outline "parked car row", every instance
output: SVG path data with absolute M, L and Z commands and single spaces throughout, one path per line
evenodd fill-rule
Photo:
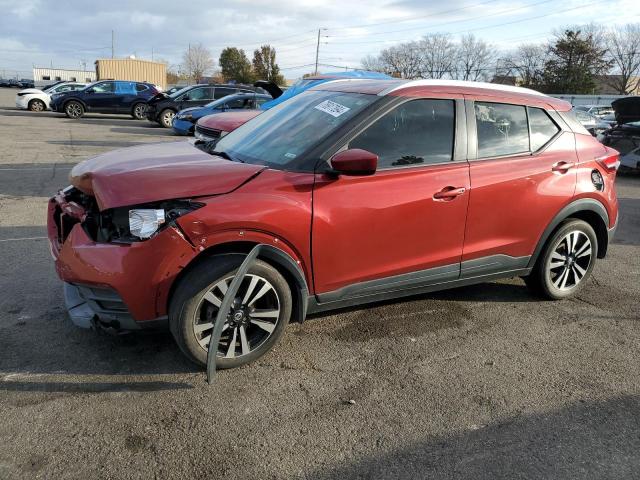
M 60 82 L 43 89 L 29 88 L 23 90 L 17 93 L 16 98 L 16 107 L 20 109 L 27 109 L 33 111 L 43 111 L 50 108 L 51 98 L 52 95 L 68 92 L 84 89 L 87 84 L 74 82 Z
M 587 282 L 597 260 L 604 258 L 618 221 L 618 205 L 614 183 L 619 162 L 618 152 L 599 143 L 572 115 L 569 103 L 527 89 L 474 82 L 330 79 L 288 95 L 277 108 L 218 113 L 208 117 L 231 124 L 234 117 L 251 114 L 254 118 L 237 121 L 212 142 L 173 142 L 140 146 L 105 153 L 76 165 L 70 173 L 71 185 L 49 200 L 48 236 L 71 319 L 79 326 L 121 330 L 168 327 L 182 351 L 194 362 L 204 365 L 219 309 L 233 299 L 229 311 L 222 311 L 222 338 L 213 347 L 219 368 L 233 368 L 256 360 L 276 345 L 289 321 L 303 321 L 307 314 L 520 275 L 531 289 L 547 299 L 563 299 L 576 294 Z M 166 109 L 190 100 L 196 87 L 157 101 Z M 248 253 L 256 244 L 265 246 L 255 263 L 233 281 Z M 150 119 L 156 122 L 163 110 L 156 107 Z M 239 287 L 230 300 L 228 291 Z
M 21 80 L 13 79 L 0 79 L 0 87 L 17 88 L 34 88 L 34 84 L 33 80 L 27 79 L 19 79 Z

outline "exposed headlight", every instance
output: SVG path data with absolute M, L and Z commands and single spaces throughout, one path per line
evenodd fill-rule
M 178 117 L 176 118 L 186 120 L 190 120 L 194 117 L 190 114 L 181 114 L 176 116 Z
M 158 230 L 161 225 L 165 223 L 165 209 L 133 209 L 129 211 L 129 229 L 131 234 L 142 239 L 146 239 L 150 237 Z

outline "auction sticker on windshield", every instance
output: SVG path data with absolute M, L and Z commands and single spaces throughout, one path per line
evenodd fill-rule
M 350 108 L 330 100 L 326 100 L 318 104 L 314 108 L 324 112 L 334 117 L 338 117 L 350 110 Z

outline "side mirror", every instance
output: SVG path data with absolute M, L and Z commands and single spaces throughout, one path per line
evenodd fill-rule
M 95 92 L 96 91 L 92 88 L 88 89 L 87 89 L 85 93 L 90 94 Z
M 331 159 L 332 173 L 344 175 L 357 176 L 362 176 L 371 175 L 376 172 L 378 160 L 378 155 L 362 149 L 348 149 L 335 154 Z

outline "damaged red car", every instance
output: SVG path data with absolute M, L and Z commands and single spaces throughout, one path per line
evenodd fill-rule
M 255 360 L 275 345 L 289 321 L 303 322 L 307 314 L 520 275 L 537 294 L 553 299 L 563 299 L 582 289 L 597 259 L 604 257 L 618 220 L 615 180 L 619 154 L 597 142 L 569 113 L 569 103 L 520 88 L 467 82 L 379 80 L 344 80 L 317 86 L 250 120 L 215 143 L 204 144 L 202 150 L 187 142 L 139 146 L 107 153 L 78 164 L 71 172 L 71 185 L 49 200 L 48 232 L 57 272 L 64 283 L 66 303 L 71 319 L 80 326 L 118 330 L 169 327 L 182 351 L 192 360 L 204 365 L 213 324 L 236 269 L 255 244 L 271 245 L 246 274 L 224 324 L 218 351 L 218 367 L 229 368 Z

